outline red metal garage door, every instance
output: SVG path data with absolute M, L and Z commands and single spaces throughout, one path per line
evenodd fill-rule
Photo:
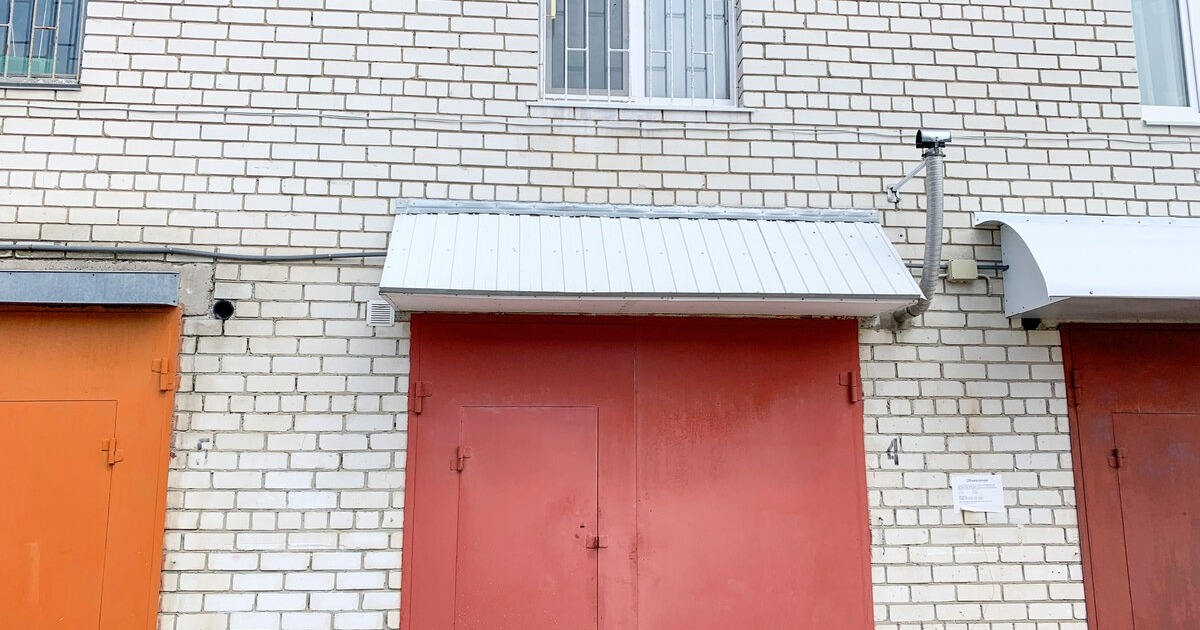
M 850 628 L 870 628 L 871 610 L 861 407 L 843 381 L 857 370 L 857 329 L 854 321 L 720 320 L 645 318 L 418 316 L 413 319 L 414 373 L 405 536 L 403 626 L 410 629 L 598 629 Z
M 1153 630 L 1200 627 L 1200 604 L 1195 595 L 1200 581 L 1200 496 L 1195 489 L 1200 473 L 1200 357 L 1200 329 L 1177 327 L 1072 326 L 1064 329 L 1076 471 L 1090 628 L 1109 630 Z

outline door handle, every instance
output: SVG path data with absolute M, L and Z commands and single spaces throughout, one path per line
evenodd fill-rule
M 604 535 L 588 535 L 586 542 L 586 549 L 599 549 L 608 547 L 608 537 Z

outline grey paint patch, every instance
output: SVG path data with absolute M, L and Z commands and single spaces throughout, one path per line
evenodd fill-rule
M 0 303 L 96 305 L 155 305 L 176 306 L 179 300 L 180 279 L 178 273 L 170 272 L 62 271 L 0 271 Z

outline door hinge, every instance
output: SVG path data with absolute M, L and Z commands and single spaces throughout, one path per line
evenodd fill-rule
M 409 412 L 415 415 L 419 415 L 423 412 L 424 404 L 424 399 L 430 396 L 430 386 L 428 381 L 413 381 L 410 386 L 409 397 Z
M 1126 458 L 1126 451 L 1122 448 L 1113 448 L 1108 458 L 1108 463 L 1111 468 L 1117 469 L 1121 468 Z
M 454 457 L 452 461 L 452 470 L 459 472 L 463 471 L 465 467 L 465 460 L 473 456 L 473 449 L 468 446 L 458 446 L 456 448 Z
M 844 372 L 839 375 L 839 384 L 847 388 L 849 403 L 857 403 L 863 399 L 862 383 L 860 375 L 856 372 Z
M 1077 370 L 1071 370 L 1066 376 L 1068 391 L 1068 404 L 1076 408 L 1080 403 L 1082 387 L 1079 384 L 1079 376 Z
M 152 361 L 152 372 L 159 374 L 158 386 L 160 391 L 174 391 L 178 389 L 180 378 L 179 374 L 170 360 L 166 359 L 156 359 Z
M 110 467 L 123 460 L 123 451 L 119 449 L 117 440 L 115 437 L 106 439 L 103 441 L 101 450 L 106 453 L 106 462 Z

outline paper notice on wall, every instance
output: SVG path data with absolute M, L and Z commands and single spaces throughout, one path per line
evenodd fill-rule
M 951 476 L 951 482 L 953 498 L 953 506 L 955 510 L 978 512 L 997 512 L 1002 513 L 1006 511 L 1006 507 L 1004 503 L 1003 486 L 1000 475 L 984 475 L 956 474 Z

